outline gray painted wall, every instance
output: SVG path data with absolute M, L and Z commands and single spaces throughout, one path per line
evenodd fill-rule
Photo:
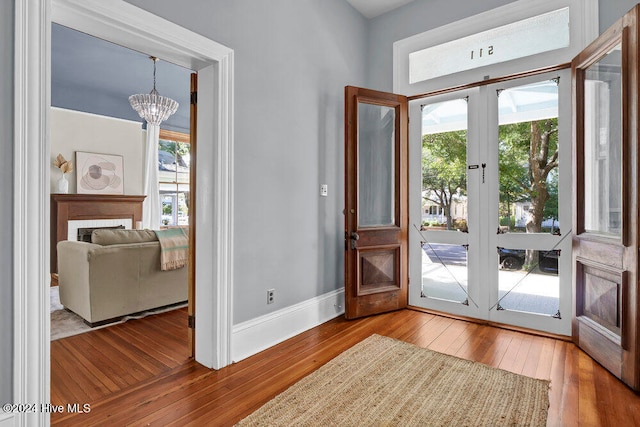
M 638 3 L 638 0 L 599 0 L 599 18 L 600 20 L 599 25 L 600 33 L 604 32 L 608 28 L 616 21 Z
M 13 204 L 6 201 L 13 199 L 13 168 L 12 164 L 13 152 L 13 52 L 14 30 L 13 19 L 14 13 L 14 1 L 0 1 L 0 101 L 0 153 L 0 193 L 5 202 L 0 204 L 0 281 L 0 404 L 12 401 L 13 383 L 13 286 L 13 250 L 12 246 L 13 236 Z
M 367 21 L 344 0 L 285 0 L 267 1 L 245 0 L 196 0 L 185 2 L 146 0 L 127 0 L 138 6 L 235 50 L 235 214 L 234 323 L 242 322 L 343 287 L 343 110 L 344 85 L 364 85 L 367 42 Z M 275 303 L 267 306 L 266 290 L 275 289 Z M 328 184 L 329 197 L 320 197 L 320 184 Z

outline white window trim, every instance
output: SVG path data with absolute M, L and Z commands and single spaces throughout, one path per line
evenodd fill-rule
M 421 95 L 441 89 L 454 87 L 531 70 L 567 63 L 599 35 L 598 0 L 520 0 L 501 7 L 484 12 L 396 42 L 393 48 L 393 92 L 409 96 Z M 409 85 L 409 57 L 410 53 L 498 27 L 568 6 L 570 10 L 570 37 L 571 43 L 569 47 L 461 72 Z

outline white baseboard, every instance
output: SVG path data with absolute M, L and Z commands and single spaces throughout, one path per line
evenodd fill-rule
M 12 413 L 1 413 L 0 411 L 0 427 L 13 427 L 16 425 L 15 420 L 14 414 Z
M 233 362 L 237 362 L 255 354 L 294 336 L 334 318 L 344 313 L 344 289 L 339 289 L 283 309 L 233 326 L 231 341 L 231 358 Z

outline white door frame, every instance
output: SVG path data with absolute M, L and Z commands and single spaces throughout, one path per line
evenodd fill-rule
M 480 123 L 486 121 L 486 110 L 479 105 L 481 87 L 470 88 L 413 100 L 409 104 L 410 123 L 409 134 L 409 194 L 410 216 L 409 245 L 409 273 L 411 285 L 409 291 L 409 305 L 423 307 L 422 286 L 423 273 L 422 268 L 423 251 L 421 242 L 456 245 L 468 245 L 470 252 L 477 251 L 480 246 L 480 233 L 465 233 L 444 230 L 430 231 L 421 231 L 422 213 L 421 199 L 422 183 L 422 105 L 426 105 L 467 98 L 467 164 L 480 163 L 479 158 Z M 464 305 L 459 302 L 431 299 L 435 306 L 429 308 L 456 315 L 477 318 L 482 316 L 481 296 L 477 286 L 471 286 L 468 290 L 468 305 Z M 480 170 L 471 173 L 467 171 L 468 222 L 471 229 L 481 230 L 482 226 L 477 223 L 480 200 L 480 185 L 474 178 Z M 468 277 L 478 277 L 479 266 L 476 257 L 467 257 Z M 451 273 L 447 268 L 447 275 Z
M 49 174 L 51 160 L 49 135 L 51 28 L 52 21 L 195 70 L 199 75 L 198 157 L 201 164 L 210 166 L 198 168 L 196 268 L 196 343 L 196 360 L 208 367 L 217 369 L 230 364 L 232 314 L 233 256 L 233 91 L 234 51 L 226 47 L 120 0 L 30 0 L 15 2 L 14 135 L 14 226 L 13 230 L 14 268 L 14 387 L 13 400 L 17 403 L 50 403 L 49 247 L 48 238 L 50 233 Z M 49 425 L 48 412 L 15 414 L 14 425 Z
M 493 166 L 487 169 L 487 193 L 484 198 L 492 209 L 488 218 L 486 239 L 489 243 L 489 248 L 503 247 L 547 250 L 551 248 L 561 250 L 561 255 L 558 259 L 559 269 L 558 274 L 559 286 L 559 318 L 543 315 L 493 309 L 489 311 L 489 320 L 497 323 L 510 324 L 527 328 L 541 330 L 560 335 L 571 336 L 571 328 L 572 286 L 571 252 L 572 248 L 571 230 L 572 204 L 565 202 L 571 199 L 571 161 L 572 157 L 571 138 L 571 68 L 564 69 L 530 76 L 489 85 L 487 89 L 492 98 L 498 89 L 506 89 L 558 78 L 558 152 L 559 194 L 558 213 L 562 235 L 545 234 L 513 233 L 497 234 L 499 216 L 498 212 L 499 200 L 499 175 L 498 171 L 499 157 L 497 144 L 491 144 L 486 163 Z M 499 265 L 499 258 L 496 252 L 491 250 L 488 257 L 483 264 L 490 267 L 482 273 L 492 283 L 490 307 L 497 303 L 499 278 L 497 269 L 492 267 Z M 486 109 L 489 113 L 490 132 L 489 141 L 497 141 L 499 125 L 498 102 L 490 102 Z
M 565 235 L 572 232 L 566 225 L 571 223 L 572 213 L 572 204 L 559 204 L 560 223 L 565 234 L 564 238 L 549 234 L 510 233 L 497 235 L 499 195 L 498 172 L 498 146 L 489 142 L 498 140 L 498 104 L 496 89 L 505 89 L 560 77 L 558 99 L 560 154 L 560 179 L 559 200 L 567 200 L 571 192 L 571 107 L 570 68 L 542 73 L 501 82 L 413 100 L 410 104 L 410 178 L 409 182 L 410 212 L 412 228 L 410 236 L 410 283 L 415 285 L 410 287 L 409 305 L 450 313 L 454 315 L 491 321 L 495 323 L 512 325 L 567 336 L 571 334 L 570 312 L 572 303 L 571 284 L 571 239 Z M 475 230 L 469 234 L 452 231 L 416 231 L 421 222 L 420 198 L 422 179 L 422 115 L 420 105 L 464 98 L 468 98 L 468 135 L 467 164 L 486 164 L 486 185 L 479 185 L 481 170 L 467 170 L 469 228 Z M 565 317 L 555 318 L 547 315 L 495 309 L 498 293 L 498 256 L 496 251 L 490 249 L 498 246 L 544 250 L 552 247 L 562 250 L 563 256 L 559 258 L 559 310 Z M 469 244 L 468 270 L 469 286 L 468 290 L 469 304 L 422 297 L 422 265 L 423 251 L 420 241 L 429 239 L 431 243 Z M 481 212 L 480 203 L 484 206 Z

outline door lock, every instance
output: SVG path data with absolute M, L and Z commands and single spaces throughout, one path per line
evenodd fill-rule
M 352 232 L 350 233 L 351 245 L 351 249 L 356 249 L 356 241 L 359 240 L 360 236 L 356 232 Z

